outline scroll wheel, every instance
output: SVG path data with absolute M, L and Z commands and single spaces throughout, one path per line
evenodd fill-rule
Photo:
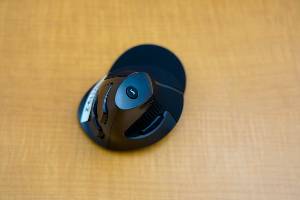
M 110 84 L 104 96 L 102 107 L 102 112 L 105 114 L 109 113 L 108 112 L 107 99 L 112 86 L 111 84 Z

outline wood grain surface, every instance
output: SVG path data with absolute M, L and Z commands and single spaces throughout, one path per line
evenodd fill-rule
M 41 200 L 63 199 L 160 200 L 251 200 L 300 200 L 300 0 L 209 0 L 189 1 L 171 0 L 165 1 L 117 0 L 51 0 L 47 1 L 29 0 L 0 0 L 0 200 L 22 199 Z M 113 152 L 102 149 L 89 140 L 80 128 L 76 116 L 79 101 L 88 88 L 106 73 L 116 58 L 128 48 L 141 43 L 152 43 L 162 45 L 174 51 L 184 63 L 187 76 L 187 84 L 183 114 L 175 129 L 165 138 L 156 144 L 141 150 L 129 152 Z

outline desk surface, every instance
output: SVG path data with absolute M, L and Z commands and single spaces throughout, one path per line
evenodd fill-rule
M 166 199 L 203 199 L 207 200 L 276 199 L 297 200 L 300 195 L 300 0 L 271 0 L 227 1 L 223 0 L 185 1 L 144 1 L 132 0 L 122 1 L 72 0 L 34 1 L 0 0 L 0 7 L 0 200 L 17 199 L 79 199 L 135 199 L 139 200 Z M 185 65 L 187 76 L 187 85 L 183 115 L 176 127 L 167 137 L 151 147 L 132 152 L 113 152 L 102 149 L 91 142 L 80 128 L 76 118 L 77 106 L 84 92 L 109 69 L 115 59 L 128 48 L 141 43 L 154 43 L 168 47 L 176 53 Z

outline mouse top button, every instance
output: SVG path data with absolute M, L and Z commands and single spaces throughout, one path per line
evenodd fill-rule
M 115 103 L 118 108 L 123 109 L 131 109 L 139 106 L 143 104 L 149 100 L 153 94 L 153 88 L 150 76 L 146 73 L 142 72 L 137 72 L 129 75 L 119 86 L 116 93 L 115 99 Z
M 138 96 L 138 91 L 135 87 L 131 86 L 128 86 L 126 89 L 126 93 L 128 97 L 132 99 L 136 99 Z

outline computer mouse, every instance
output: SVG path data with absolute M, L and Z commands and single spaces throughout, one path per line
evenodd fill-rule
M 116 60 L 106 75 L 89 89 L 82 99 L 78 111 L 78 119 L 85 133 L 95 142 L 105 148 L 113 150 L 129 150 L 144 147 L 152 144 L 158 141 L 170 132 L 179 120 L 183 108 L 186 79 L 185 72 L 182 64 L 175 54 L 163 47 L 157 45 L 147 44 L 143 44 L 129 49 Z

